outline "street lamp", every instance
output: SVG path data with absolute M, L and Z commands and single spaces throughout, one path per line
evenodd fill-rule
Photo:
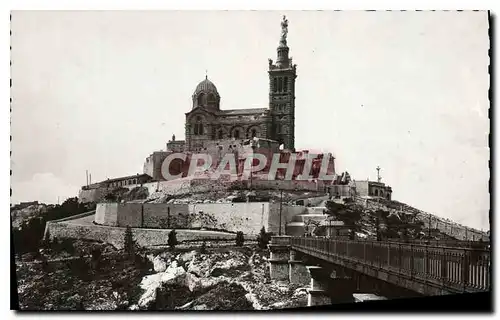
M 278 188 L 280 191 L 280 201 L 279 218 L 279 236 L 281 236 L 282 220 L 282 198 L 283 190 L 279 189 L 279 183 L 277 182 L 276 184 Z

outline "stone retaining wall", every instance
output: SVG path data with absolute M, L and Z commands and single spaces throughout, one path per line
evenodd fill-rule
M 49 222 L 46 226 L 46 233 L 48 231 L 52 240 L 55 236 L 59 239 L 67 238 L 72 239 L 79 239 L 99 241 L 111 244 L 117 248 L 123 248 L 124 242 L 124 236 L 126 228 L 94 225 L 78 225 L 65 222 Z M 137 244 L 141 246 L 148 247 L 154 246 L 167 245 L 168 235 L 171 229 L 151 229 L 131 228 L 133 237 Z M 226 240 L 228 241 L 235 240 L 235 234 L 211 231 L 189 230 L 176 230 L 178 242 L 189 241 L 216 240 Z

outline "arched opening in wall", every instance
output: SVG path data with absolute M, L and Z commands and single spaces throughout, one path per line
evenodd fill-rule
M 273 92 L 277 92 L 278 82 L 277 83 L 277 79 L 275 76 L 273 79 Z
M 284 92 L 287 92 L 288 90 L 288 77 L 284 77 Z
M 379 196 L 379 190 L 377 189 L 375 189 L 375 196 Z
M 198 116 L 197 118 L 196 116 L 196 121 L 194 125 L 194 135 L 203 135 L 203 129 L 202 118 Z
M 239 139 L 240 137 L 240 132 L 237 128 L 234 132 L 234 137 L 235 139 Z
M 210 93 L 211 94 L 208 94 L 207 100 L 207 104 L 211 106 L 215 106 L 216 104 L 216 99 L 215 95 L 214 95 Z
M 251 132 L 251 138 L 255 138 L 257 136 L 257 132 L 256 129 L 252 129 Z
M 198 100 L 198 106 L 202 106 L 205 105 L 206 97 L 206 95 L 202 93 L 200 95 L 199 93 Z
M 223 132 L 224 131 L 220 130 L 218 132 L 218 139 L 223 139 Z

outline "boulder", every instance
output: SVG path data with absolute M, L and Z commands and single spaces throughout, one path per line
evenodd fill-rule
M 192 292 L 196 291 L 200 291 L 213 286 L 222 281 L 224 280 L 221 278 L 214 278 L 210 277 L 208 278 L 202 277 L 198 277 L 195 275 L 191 273 L 186 273 L 186 274 L 184 278 L 185 282 L 185 286 Z
M 158 256 L 156 256 L 152 259 L 153 267 L 154 271 L 159 272 L 164 272 L 167 268 L 167 261 L 165 261 L 162 257 Z
M 197 254 L 198 253 L 194 250 L 184 253 L 178 255 L 176 259 L 179 263 L 179 264 L 183 265 L 184 264 L 192 261 Z
M 222 261 L 219 261 L 214 264 L 210 271 L 210 275 L 217 276 L 226 271 L 234 269 L 240 269 L 244 267 L 248 266 L 248 264 L 246 260 L 244 255 L 240 254 L 237 254 L 236 251 L 234 257 L 230 258 L 229 255 L 225 254 L 222 256 L 224 257 Z
M 209 276 L 212 263 L 211 259 L 206 259 L 206 257 L 202 255 L 196 255 L 191 261 L 188 266 L 187 268 L 187 272 L 195 274 L 198 277 L 205 277 Z
M 163 284 L 172 283 L 179 281 L 185 281 L 181 276 L 185 276 L 186 272 L 184 268 L 177 266 L 177 262 L 173 261 L 167 268 L 164 272 L 161 272 L 143 277 L 140 286 L 144 291 L 142 295 L 139 300 L 138 305 L 141 308 L 147 308 L 150 304 L 156 300 L 157 289 L 161 288 Z
M 191 310 L 209 310 L 206 304 L 200 304 L 202 305 L 197 305 L 192 307 Z

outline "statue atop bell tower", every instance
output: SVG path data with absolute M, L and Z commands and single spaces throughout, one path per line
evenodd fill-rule
M 286 46 L 286 39 L 288 32 L 288 21 L 286 18 L 286 16 L 283 16 L 283 19 L 281 23 L 281 29 L 282 27 L 280 43 Z

